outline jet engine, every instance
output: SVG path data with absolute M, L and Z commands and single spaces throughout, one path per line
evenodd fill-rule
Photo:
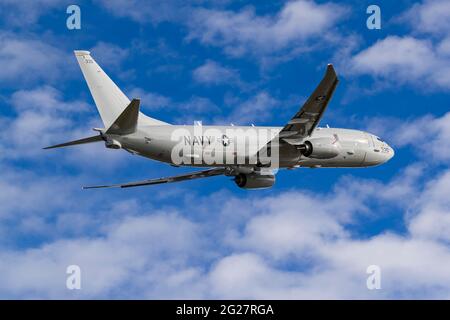
M 236 176 L 234 180 L 237 185 L 241 188 L 246 189 L 251 189 L 268 188 L 272 186 L 275 182 L 275 176 L 273 175 L 263 175 L 254 173 L 246 174 L 241 173 Z
M 311 158 L 320 159 L 330 159 L 336 157 L 340 152 L 340 147 L 337 139 L 329 138 L 323 137 L 325 138 L 316 138 L 306 141 L 302 144 L 298 148 L 301 152 L 303 156 Z

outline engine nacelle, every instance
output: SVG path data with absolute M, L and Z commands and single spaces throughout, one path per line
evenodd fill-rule
M 340 152 L 340 147 L 336 140 L 332 138 L 327 138 L 318 138 L 310 139 L 309 141 L 305 141 L 299 148 L 303 156 L 318 159 L 330 159 L 336 157 Z
M 262 175 L 253 173 L 249 174 L 245 174 L 241 173 L 236 176 L 234 180 L 239 187 L 241 188 L 248 189 L 252 189 L 267 188 L 272 187 L 275 182 L 275 176 L 273 175 Z

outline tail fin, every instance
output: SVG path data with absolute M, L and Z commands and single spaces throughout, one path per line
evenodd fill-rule
M 139 115 L 139 111 L 140 99 L 133 99 L 130 103 L 108 129 L 105 133 L 108 134 L 117 134 L 121 135 L 128 134 L 135 132 L 137 126 Z
M 130 103 L 129 99 L 109 77 L 95 61 L 91 56 L 89 51 L 74 51 L 76 57 L 93 98 L 99 112 L 105 128 L 109 128 L 116 120 Z M 147 125 L 158 125 L 167 124 L 167 123 L 142 115 L 139 122 L 143 121 Z

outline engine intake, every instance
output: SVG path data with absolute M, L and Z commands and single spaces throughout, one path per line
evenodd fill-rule
M 275 176 L 273 175 L 264 175 L 253 173 L 249 174 L 245 174 L 241 173 L 236 176 L 234 180 L 237 185 L 241 188 L 248 189 L 254 189 L 267 188 L 272 187 L 275 182 Z
M 299 150 L 300 150 L 303 156 L 311 158 L 320 159 L 330 159 L 336 157 L 340 152 L 340 148 L 338 144 L 335 139 L 329 138 L 315 138 L 305 142 L 299 146 Z

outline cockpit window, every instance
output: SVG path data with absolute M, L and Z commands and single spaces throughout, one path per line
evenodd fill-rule
M 376 137 L 377 140 L 381 142 L 385 142 L 383 140 L 378 137 Z

